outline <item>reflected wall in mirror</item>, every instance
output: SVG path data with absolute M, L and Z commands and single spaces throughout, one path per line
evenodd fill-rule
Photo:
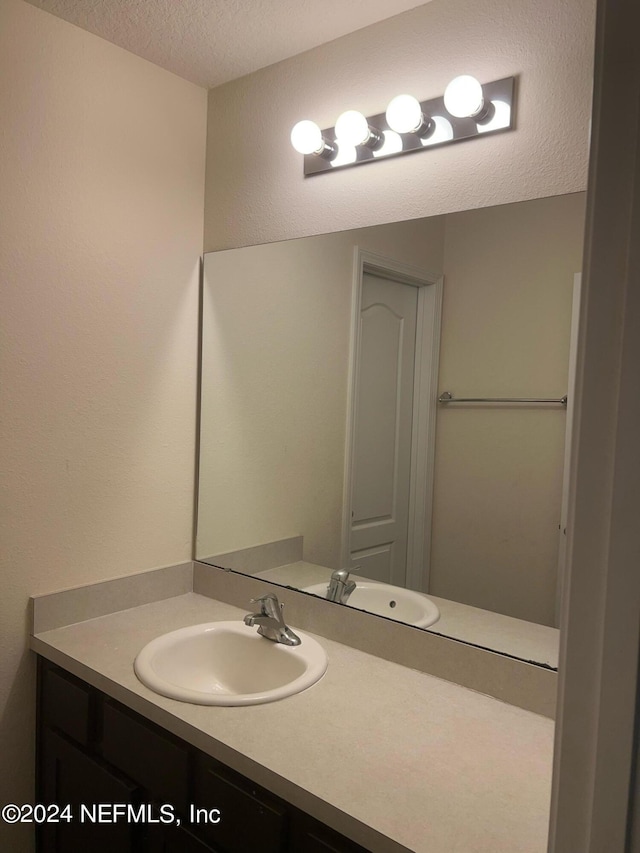
M 558 578 L 563 556 L 563 484 L 566 430 L 572 404 L 473 403 L 439 404 L 437 397 L 446 390 L 458 397 L 559 398 L 570 392 L 570 353 L 576 313 L 575 289 L 582 263 L 585 194 L 579 193 L 207 254 L 204 274 L 200 461 L 196 558 L 303 590 L 318 583 L 322 594 L 334 569 L 349 567 L 353 578 L 408 587 L 436 602 L 441 616 L 429 630 L 552 666 L 557 659 Z M 371 610 L 411 622 L 408 598 L 399 592 Z M 351 605 L 369 609 L 358 597 L 366 591 L 356 588 Z

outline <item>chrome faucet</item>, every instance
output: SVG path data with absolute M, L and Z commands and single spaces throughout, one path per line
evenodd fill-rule
M 251 599 L 251 603 L 260 603 L 260 612 L 253 614 L 247 614 L 244 618 L 244 623 L 249 626 L 259 625 L 258 633 L 270 640 L 290 646 L 296 646 L 301 644 L 300 638 L 285 624 L 282 613 L 283 606 L 279 602 L 277 596 L 273 593 L 269 593 L 259 598 Z
M 348 569 L 337 570 L 332 573 L 326 596 L 327 601 L 328 600 L 345 604 L 349 597 L 356 587 L 356 582 L 348 579 L 350 573 Z

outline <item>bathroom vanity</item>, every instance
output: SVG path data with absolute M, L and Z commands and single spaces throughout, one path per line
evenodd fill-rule
M 172 851 L 183 853 L 244 853 L 257 845 L 262 853 L 367 853 L 362 848 L 220 762 L 62 669 L 40 657 L 38 669 L 38 729 L 37 802 L 70 805 L 72 809 L 58 821 L 41 824 L 39 849 L 45 853 L 68 853 L 78 850 L 158 853 Z M 115 823 L 111 803 L 122 807 Z M 101 813 L 94 804 L 110 806 Z
M 246 611 L 189 590 L 187 567 L 183 585 L 145 597 L 145 574 L 37 599 L 32 649 L 40 656 L 39 801 L 148 804 L 152 810 L 164 804 L 187 823 L 99 826 L 67 824 L 42 829 L 43 850 L 89 849 L 83 831 L 95 830 L 95 849 L 184 851 L 188 850 L 243 851 L 254 848 L 301 853 L 363 850 L 381 853 L 545 853 L 552 772 L 553 720 L 315 634 L 328 656 L 327 673 L 309 689 L 279 701 L 245 707 L 209 707 L 176 701 L 150 691 L 136 678 L 132 661 L 149 641 L 169 631 L 206 622 L 242 619 Z M 221 823 L 206 826 L 190 823 L 190 806 L 221 810 Z

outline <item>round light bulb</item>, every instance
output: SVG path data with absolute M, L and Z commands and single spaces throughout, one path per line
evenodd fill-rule
M 304 155 L 315 153 L 323 149 L 324 143 L 321 130 L 315 122 L 308 120 L 301 120 L 293 128 L 291 132 L 291 143 L 295 150 Z
M 390 128 L 398 133 L 407 133 L 414 132 L 421 127 L 424 119 L 420 102 L 413 96 L 406 94 L 402 94 L 393 98 L 388 105 L 386 112 L 386 120 Z
M 366 143 L 370 135 L 368 123 L 366 117 L 361 113 L 355 110 L 348 110 L 340 115 L 336 122 L 335 129 L 335 134 L 338 141 L 348 146 L 356 146 Z
M 452 116 L 460 118 L 473 117 L 481 111 L 484 105 L 482 87 L 477 79 L 469 75 L 462 75 L 457 77 L 448 84 L 444 94 L 444 103 L 447 110 Z

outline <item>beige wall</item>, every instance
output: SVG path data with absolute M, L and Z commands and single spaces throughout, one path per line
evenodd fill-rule
M 206 92 L 108 43 L 17 0 L 2 0 L 0 7 L 0 196 L 1 200 L 0 256 L 2 431 L 2 594 L 0 598 L 1 771 L 0 802 L 32 802 L 34 681 L 32 656 L 26 651 L 28 595 L 185 560 L 191 555 L 198 259 L 202 245 Z M 29 831 L 0 825 L 0 849 L 29 850 Z
M 440 407 L 438 411 L 430 591 L 435 595 L 539 623 L 554 625 L 566 411 L 560 407 Z M 574 274 L 581 271 L 585 196 L 581 193 L 446 216 L 444 265 L 445 281 L 439 387 L 461 397 L 561 397 L 566 394 Z
M 576 191 L 585 190 L 593 58 L 594 0 L 538 0 L 436 0 L 209 92 L 209 124 L 205 250 L 212 250 L 320 233 Z M 335 173 L 302 179 L 302 159 L 289 145 L 289 131 L 297 120 L 307 117 L 331 127 L 339 113 L 351 106 L 369 114 L 381 112 L 392 96 L 406 90 L 421 98 L 440 96 L 451 78 L 465 71 L 485 80 L 518 75 L 517 127 L 515 131 Z
M 205 259 L 202 421 L 198 519 L 197 556 L 205 557 L 293 536 L 304 535 L 304 559 L 334 568 L 341 565 L 341 534 L 348 394 L 348 375 L 355 246 L 440 275 L 444 242 L 443 219 L 434 218 L 217 253 Z

